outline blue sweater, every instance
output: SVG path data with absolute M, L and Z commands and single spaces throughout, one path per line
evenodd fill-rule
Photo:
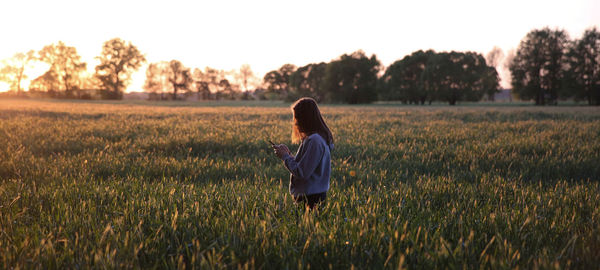
M 284 153 L 283 159 L 285 166 L 291 174 L 290 179 L 289 191 L 294 196 L 318 194 L 328 191 L 330 184 L 331 160 L 330 152 L 333 148 L 333 144 L 328 144 L 319 134 L 314 133 L 303 140 L 297 152 L 295 157 Z

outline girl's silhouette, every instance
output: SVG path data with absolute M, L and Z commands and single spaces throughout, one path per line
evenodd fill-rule
M 294 156 L 285 144 L 273 145 L 276 155 L 284 161 L 284 165 L 291 174 L 290 179 L 289 190 L 296 203 L 303 203 L 311 209 L 321 202 L 325 201 L 327 192 L 330 186 L 331 159 L 330 152 L 333 148 L 333 137 L 330 130 L 324 121 L 315 100 L 311 98 L 301 98 L 292 105 L 293 119 L 293 126 L 292 141 L 301 143 L 297 152 Z

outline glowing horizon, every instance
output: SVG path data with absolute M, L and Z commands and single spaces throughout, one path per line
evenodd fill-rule
M 416 3 L 390 3 L 386 1 L 371 1 L 367 4 L 357 1 L 305 1 L 296 3 L 276 1 L 225 1 L 202 3 L 190 1 L 172 1 L 165 3 L 150 1 L 123 1 L 111 0 L 91 3 L 72 0 L 54 1 L 13 1 L 2 4 L 4 14 L 0 18 L 0 23 L 5 26 L 5 37 L 13 37 L 0 43 L 0 60 L 8 58 L 18 52 L 40 49 L 46 45 L 62 41 L 75 48 L 92 73 L 97 63 L 95 57 L 99 55 L 104 42 L 114 37 L 133 42 L 149 61 L 135 73 L 127 91 L 141 91 L 148 63 L 176 59 L 192 69 L 209 67 L 225 70 L 237 69 L 244 64 L 249 64 L 257 77 L 262 78 L 268 72 L 288 63 L 300 66 L 320 61 L 328 62 L 346 53 L 362 50 L 369 55 L 375 54 L 385 67 L 416 50 L 457 51 L 475 51 L 485 55 L 496 45 L 506 53 L 516 47 L 529 30 L 545 27 L 565 29 L 572 38 L 579 38 L 585 29 L 596 26 L 600 28 L 600 2 L 591 0 L 575 0 L 566 5 L 561 1 L 524 1 L 512 0 L 499 2 L 469 0 L 455 1 L 420 1 Z M 503 74 L 502 87 L 508 86 L 506 74 Z

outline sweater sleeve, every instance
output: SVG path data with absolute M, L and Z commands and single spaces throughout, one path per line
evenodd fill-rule
M 291 174 L 298 178 L 306 180 L 316 169 L 321 162 L 324 152 L 323 146 L 316 141 L 310 140 L 306 140 L 306 149 L 300 160 L 296 161 L 294 157 L 286 154 L 283 159 L 286 167 Z

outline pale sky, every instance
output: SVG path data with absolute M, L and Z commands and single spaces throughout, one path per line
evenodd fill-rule
M 375 54 L 385 67 L 418 49 L 474 51 L 486 54 L 496 45 L 506 52 L 517 47 L 520 41 L 530 30 L 547 26 L 566 30 L 572 38 L 579 38 L 585 29 L 595 26 L 600 28 L 600 0 L 554 0 L 536 1 L 518 0 L 492 1 L 481 0 L 361 1 L 336 0 L 270 1 L 261 0 L 247 1 L 164 1 L 112 0 L 94 1 L 72 0 L 17 0 L 3 0 L 0 4 L 0 21 L 2 36 L 0 43 L 0 59 L 11 57 L 14 53 L 40 49 L 46 45 L 62 40 L 66 45 L 75 47 L 91 71 L 98 62 L 93 58 L 100 54 L 103 42 L 116 37 L 132 42 L 144 54 L 149 62 L 167 61 L 176 59 L 191 68 L 208 66 L 226 70 L 237 69 L 244 64 L 249 64 L 258 78 L 288 62 L 300 66 L 315 62 L 330 61 L 343 54 L 361 49 L 368 54 Z M 141 91 L 147 66 L 143 66 L 134 76 L 128 91 Z

